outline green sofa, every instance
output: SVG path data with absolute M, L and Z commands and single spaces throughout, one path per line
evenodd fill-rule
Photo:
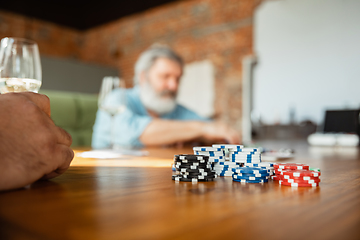
M 93 129 L 94 124 L 98 107 L 97 102 L 97 94 L 91 94 L 71 92 L 58 91 L 48 90 L 42 90 L 39 92 L 46 95 L 50 98 L 51 112 L 51 117 L 56 125 L 66 130 L 72 136 L 73 140 L 72 147 L 90 147 Z

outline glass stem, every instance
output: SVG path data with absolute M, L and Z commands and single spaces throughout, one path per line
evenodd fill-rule
M 115 149 L 115 116 L 116 116 L 115 114 L 111 114 L 111 130 L 110 143 L 110 147 L 111 149 Z

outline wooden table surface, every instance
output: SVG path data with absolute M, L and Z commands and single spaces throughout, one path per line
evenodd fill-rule
M 171 164 L 173 155 L 179 153 L 190 153 L 192 149 L 149 149 L 150 155 L 146 157 L 135 157 L 113 160 L 98 160 L 76 157 L 68 171 L 61 176 L 50 181 L 37 182 L 23 189 L 0 193 L 0 239 L 179 239 L 338 239 L 360 239 L 360 160 L 358 148 L 310 148 L 306 144 L 294 142 L 291 146 L 297 150 L 296 158 L 286 162 L 298 162 L 310 164 L 311 167 L 320 167 L 322 172 L 320 187 L 312 188 L 279 186 L 277 181 L 264 184 L 243 184 L 232 181 L 231 177 L 220 177 L 216 181 L 195 184 L 182 182 L 178 183 L 171 180 Z M 289 148 L 289 142 L 272 146 Z M 265 146 L 273 144 L 264 141 Z

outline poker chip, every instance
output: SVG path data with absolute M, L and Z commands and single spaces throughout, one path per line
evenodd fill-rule
M 215 177 L 216 173 L 212 172 L 201 172 L 197 173 L 191 172 L 176 172 L 177 176 L 178 175 L 182 174 L 180 175 L 193 176 L 200 176 Z
M 208 160 L 208 156 L 202 155 L 197 155 L 187 154 L 183 154 L 181 155 L 175 155 L 174 158 L 178 160 L 193 160 L 191 161 L 206 160 L 204 161 Z
M 236 173 L 243 173 L 258 174 L 262 174 L 267 173 L 267 170 L 265 169 L 253 167 L 241 167 L 239 168 L 233 168 L 232 170 Z
M 299 177 L 295 177 L 291 175 L 279 175 L 284 179 L 292 179 L 300 181 L 319 180 L 317 179 L 321 180 L 320 179 L 319 177 L 305 176 Z
M 189 165 L 191 166 L 178 165 L 174 165 L 175 168 L 185 169 L 186 168 L 192 170 L 198 170 L 202 169 L 207 168 L 211 169 L 212 168 L 211 165 L 201 166 L 193 166 Z
M 199 152 L 200 151 L 195 151 L 195 154 L 198 155 L 205 155 L 211 157 L 224 156 L 224 153 L 220 152 L 210 152 L 212 151 L 206 152 L 201 151 Z
M 172 180 L 179 181 L 188 182 L 192 182 L 194 183 L 199 182 L 212 181 L 215 179 L 213 178 L 202 178 L 204 179 L 200 178 L 201 179 L 197 178 L 188 178 L 184 177 L 181 175 L 173 175 L 172 178 Z
M 243 148 L 239 150 L 233 149 L 229 149 L 229 152 L 238 152 L 249 153 L 253 153 L 257 152 L 261 153 L 260 149 L 256 148 Z
M 204 152 L 213 151 L 222 151 L 222 149 L 220 148 L 210 147 L 204 146 L 202 147 L 193 147 L 193 150 L 196 151 L 206 151 Z
M 265 177 L 269 176 L 269 173 L 254 174 L 246 173 L 237 173 L 238 176 L 242 176 L 253 177 Z
M 306 170 L 285 170 L 280 172 L 280 175 L 289 175 L 291 177 L 302 177 L 306 176 L 315 177 L 319 177 L 321 174 L 321 172 Z
M 234 179 L 238 179 L 239 181 L 239 179 L 250 180 L 261 180 L 268 179 L 268 176 L 264 177 L 260 177 L 246 176 L 242 176 L 235 174 L 232 175 Z
M 230 154 L 235 156 L 237 155 L 241 155 L 256 156 L 261 155 L 261 153 L 259 152 L 249 152 L 235 151 L 237 152 L 233 151 L 230 151 Z
M 257 180 L 253 180 L 237 179 L 233 179 L 234 182 L 249 183 L 264 183 L 268 182 L 268 179 Z
M 237 163 L 232 162 L 228 160 L 224 160 L 226 161 L 222 161 L 217 164 L 221 165 L 237 165 Z
M 289 183 L 282 180 L 279 180 L 279 185 L 289 186 L 294 187 L 315 187 L 319 186 L 319 183 L 307 183 L 309 184 L 303 183 Z
M 248 163 L 255 163 L 253 162 L 257 163 L 260 163 L 261 161 L 261 160 L 245 159 L 232 159 L 229 161 L 239 163 L 245 163 L 243 164 Z
M 288 183 L 293 183 L 306 184 L 319 183 L 322 181 L 319 179 L 303 180 L 287 179 L 283 179 L 285 178 L 281 179 L 283 182 Z
M 270 168 L 274 169 L 274 163 L 268 162 L 262 162 L 260 163 L 246 163 L 245 166 L 254 167 L 263 167 Z
M 235 150 L 243 149 L 243 145 L 226 144 L 225 144 L 214 144 L 211 146 L 215 148 L 228 149 L 237 149 Z
M 181 168 L 179 169 L 176 170 L 180 172 L 185 172 L 183 173 L 188 172 L 196 173 L 207 172 L 212 172 L 212 169 L 208 168 L 210 169 L 194 169 Z
M 284 163 L 282 164 L 276 164 L 275 163 L 274 168 L 278 169 L 282 169 L 286 170 L 284 169 L 295 170 L 307 170 L 309 169 L 309 165 L 298 163 Z

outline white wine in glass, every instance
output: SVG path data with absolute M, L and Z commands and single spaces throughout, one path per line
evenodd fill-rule
M 42 77 L 40 57 L 37 44 L 33 41 L 27 39 L 15 38 L 2 38 L 0 45 L 0 93 L 2 94 L 12 92 L 26 92 L 24 91 L 38 92 L 42 83 Z

